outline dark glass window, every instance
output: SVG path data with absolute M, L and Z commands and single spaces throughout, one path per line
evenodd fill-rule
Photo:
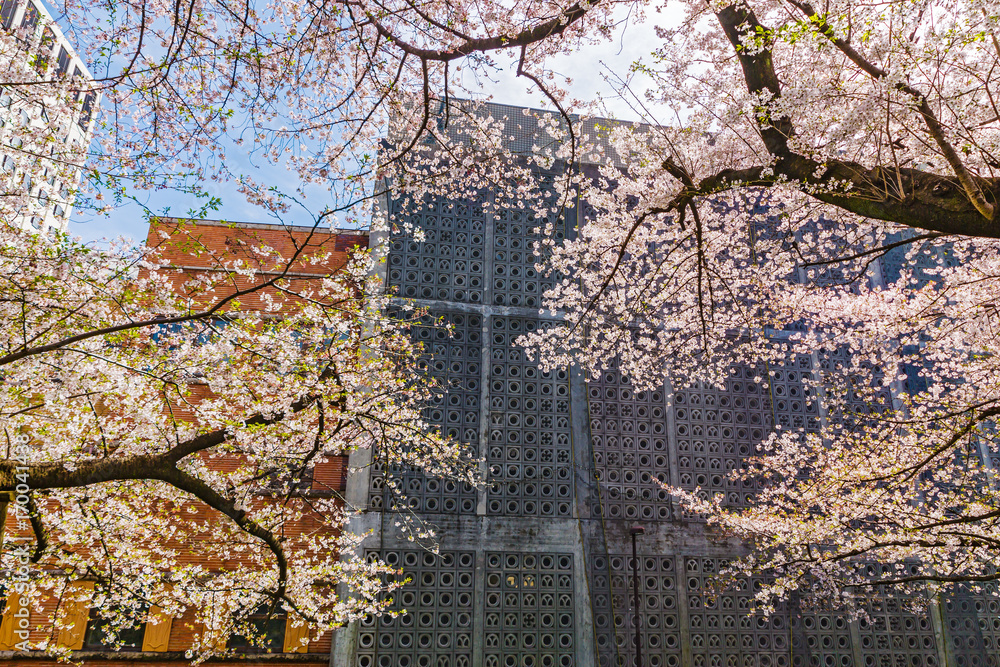
M 55 44 L 55 35 L 51 28 L 44 28 L 39 47 L 39 52 L 35 62 L 35 69 L 41 76 L 45 71 L 51 58 L 51 54 Z
M 248 636 L 233 634 L 228 643 L 228 647 L 246 652 L 281 652 L 283 648 L 286 619 L 286 613 L 281 608 L 273 609 L 269 604 L 263 604 L 247 618 Z
M 21 28 L 26 31 L 29 37 L 32 35 L 40 20 L 40 12 L 32 2 L 29 1 L 25 9 L 21 24 Z
M 297 474 L 299 469 L 297 465 L 289 465 L 286 469 L 274 469 L 261 479 L 261 491 L 265 493 L 283 493 L 287 491 L 293 494 L 306 493 L 312 488 L 313 478 L 313 469 L 303 470 L 301 475 Z
M 87 626 L 82 650 L 90 650 L 141 651 L 145 632 L 145 622 L 138 622 L 130 628 L 121 629 L 118 633 L 118 638 L 121 643 L 120 647 L 115 644 L 109 634 L 110 622 L 99 615 L 96 609 L 91 609 L 90 616 Z
M 95 97 L 94 93 L 86 93 L 84 97 L 81 113 L 79 120 L 79 124 L 81 128 L 86 129 L 90 122 L 93 112 Z
M 70 57 L 69 53 L 65 47 L 60 46 L 57 58 L 57 76 L 63 76 L 68 70 L 70 61 Z
M 0 3 L 0 23 L 4 30 L 10 30 L 13 24 L 14 16 L 17 10 L 18 4 L 17 0 L 3 0 Z

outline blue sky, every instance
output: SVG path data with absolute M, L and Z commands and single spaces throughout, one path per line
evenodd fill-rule
M 609 110 L 615 117 L 634 120 L 634 115 L 626 104 L 614 99 L 614 93 L 600 75 L 607 65 L 619 72 L 627 72 L 629 65 L 637 59 L 647 57 L 658 46 L 651 22 L 638 28 L 629 24 L 628 39 L 621 37 L 630 17 L 623 10 L 620 14 L 620 22 L 615 41 L 588 48 L 585 52 L 560 59 L 551 64 L 554 70 L 573 79 L 571 93 L 579 99 L 593 99 L 599 94 L 605 98 Z M 142 207 L 138 203 L 127 202 L 105 215 L 99 216 L 90 211 L 75 211 L 68 230 L 85 241 L 95 241 L 122 236 L 139 242 L 145 238 L 147 228 Z M 282 167 L 269 164 L 259 158 L 251 159 L 246 149 L 233 145 L 226 148 L 230 170 L 277 186 L 287 192 L 293 192 L 300 184 L 295 174 Z M 479 88 L 484 92 L 492 93 L 495 101 L 507 104 L 537 107 L 551 107 L 540 91 L 528 87 L 529 82 L 515 77 L 515 63 L 510 61 L 493 82 Z M 211 182 L 204 185 L 209 194 L 221 200 L 221 208 L 208 217 L 243 222 L 272 222 L 264 210 L 250 204 L 236 190 L 234 185 Z M 167 212 L 173 215 L 186 215 L 189 210 L 203 205 L 194 196 L 167 190 L 137 193 L 138 199 L 147 207 L 157 213 Z M 329 197 L 323 187 L 307 187 L 304 203 L 310 211 L 300 210 L 286 217 L 285 222 L 305 224 L 312 222 L 311 212 L 322 210 Z M 661 14 L 654 17 L 661 26 L 672 20 Z

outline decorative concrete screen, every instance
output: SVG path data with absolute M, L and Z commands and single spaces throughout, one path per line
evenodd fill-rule
M 367 535 L 364 547 L 398 566 L 410 581 L 392 597 L 398 617 L 367 618 L 339 636 L 332 664 L 342 667 L 635 667 L 634 630 L 639 620 L 643 667 L 910 667 L 944 665 L 998 667 L 1000 624 L 996 599 L 970 590 L 939 600 L 942 615 L 913 613 L 902 599 L 879 589 L 859 599 L 865 614 L 854 621 L 844 613 L 808 608 L 800 598 L 791 598 L 768 617 L 752 612 L 751 597 L 765 581 L 749 579 L 718 590 L 717 573 L 742 547 L 713 534 L 704 522 L 680 512 L 657 481 L 722 495 L 731 506 L 745 506 L 759 489 L 759 479 L 729 480 L 774 428 L 815 431 L 821 422 L 859 430 L 893 407 L 892 395 L 883 389 L 868 401 L 857 388 L 840 385 L 842 402 L 832 409 L 815 399 L 814 385 L 850 363 L 846 349 L 821 350 L 772 365 L 734 367 L 722 387 L 686 386 L 676 377 L 651 391 L 639 391 L 615 368 L 591 379 L 568 367 L 544 371 L 516 345 L 519 335 L 560 323 L 540 310 L 542 294 L 556 277 L 540 275 L 534 246 L 544 233 L 573 238 L 586 202 L 565 207 L 543 219 L 485 189 L 475 200 L 386 198 L 381 209 L 395 218 L 386 265 L 386 281 L 400 302 L 428 310 L 410 334 L 424 345 L 425 371 L 440 380 L 443 392 L 427 410 L 428 421 L 468 446 L 481 463 L 486 484 L 480 490 L 387 467 L 359 452 L 347 495 L 368 508 L 355 527 Z M 527 151 L 536 139 L 534 121 L 515 108 L 495 106 L 516 146 Z M 637 540 L 640 605 L 634 606 L 630 527 L 636 523 L 646 530 Z M 413 525 L 436 531 L 433 540 L 412 542 Z M 996 438 L 980 443 L 983 456 L 999 458 Z M 892 277 L 900 272 L 898 252 L 881 270 Z M 540 195 L 554 201 L 557 168 Z M 414 520 L 404 532 L 402 512 Z
M 640 597 L 641 635 L 644 663 L 650 667 L 675 667 L 681 664 L 681 638 L 679 613 L 676 558 L 671 556 L 639 556 L 638 569 L 640 580 Z M 630 554 L 612 554 L 595 557 L 596 567 L 608 564 L 612 607 L 616 610 L 608 619 L 613 630 L 614 648 L 620 656 L 631 656 L 634 641 L 636 616 L 632 602 L 633 592 L 632 558 Z M 602 660 L 603 665 L 611 661 Z
M 550 236 L 560 239 L 565 237 L 565 218 L 556 214 L 551 214 L 544 218 L 538 218 L 534 213 L 510 206 L 500 208 L 494 225 L 493 276 L 492 303 L 497 306 L 508 306 L 538 309 L 541 304 L 541 295 L 558 277 L 540 275 L 535 266 L 538 260 L 534 253 L 535 243 L 541 239 L 538 229 L 551 228 Z
M 673 395 L 673 409 L 678 456 L 679 486 L 692 490 L 699 488 L 706 494 L 724 494 L 729 505 L 743 505 L 755 489 L 755 482 L 751 480 L 733 481 L 728 478 L 730 473 L 741 468 L 743 461 L 754 453 L 754 448 L 771 430 L 774 417 L 769 393 L 766 386 L 756 379 L 762 373 L 749 368 L 736 367 L 724 391 L 713 387 L 682 389 Z
M 865 667 L 893 667 L 897 665 L 934 667 L 940 664 L 938 648 L 933 621 L 927 612 L 915 613 L 907 608 L 905 597 L 880 587 L 862 599 L 860 604 L 866 616 L 858 620 L 861 653 Z M 884 571 L 885 575 L 892 576 L 891 571 Z M 873 570 L 877 570 L 879 566 L 872 566 Z
M 566 370 L 542 371 L 536 363 L 527 360 L 523 351 L 514 344 L 518 336 L 546 325 L 535 319 L 493 316 L 491 320 L 491 352 L 489 392 L 490 420 L 487 450 L 488 472 L 488 514 L 512 516 L 572 517 L 572 454 L 570 440 L 568 374 Z
M 470 552 L 443 552 L 436 554 L 427 551 L 411 550 L 385 550 L 380 555 L 388 564 L 401 568 L 407 581 L 402 588 L 392 594 L 393 604 L 388 608 L 393 612 L 406 612 L 394 617 L 388 614 L 377 617 L 368 614 L 360 623 L 361 628 L 358 637 L 357 663 L 359 667 L 472 667 L 473 622 L 475 578 L 473 574 L 475 555 Z
M 663 387 L 648 391 L 636 391 L 626 376 L 615 368 L 588 382 L 588 391 L 594 472 L 600 493 L 593 501 L 592 516 L 617 520 L 669 520 L 671 516 L 671 502 L 668 494 L 657 482 L 670 483 L 669 469 L 667 390 Z
M 412 337 L 423 345 L 424 353 L 420 370 L 437 379 L 442 387 L 433 405 L 425 411 L 425 418 L 449 436 L 473 448 L 478 448 L 481 412 L 482 354 L 482 316 L 475 313 L 451 313 L 435 310 L 429 312 L 411 326 Z M 431 513 L 456 513 L 475 514 L 477 492 L 471 485 L 450 480 L 427 479 L 424 475 L 395 466 L 387 467 L 376 452 L 371 468 L 369 505 L 374 509 L 407 510 Z
M 1000 598 L 996 597 L 997 583 L 988 583 L 987 588 L 990 598 L 974 594 L 966 587 L 946 596 L 943 610 L 947 621 L 947 630 L 957 667 L 1000 667 Z
M 410 234 L 399 234 L 392 239 L 388 273 L 388 285 L 396 289 L 399 296 L 410 299 L 424 299 L 448 302 L 482 304 L 486 278 L 484 237 L 485 215 L 482 202 L 462 201 L 456 202 L 428 201 L 416 211 L 402 211 L 400 202 L 393 202 L 393 214 L 405 215 L 411 224 L 421 229 L 426 239 L 422 242 L 415 241 Z
M 735 587 L 721 591 L 715 590 L 712 584 L 722 564 L 718 558 L 688 557 L 685 561 L 685 568 L 693 664 L 699 667 L 725 666 L 758 667 L 788 667 L 790 651 L 790 636 L 787 614 L 778 612 L 769 617 L 749 615 L 752 605 L 752 596 L 759 581 L 742 581 Z
M 575 667 L 575 644 L 573 554 L 500 552 L 488 552 L 486 556 L 485 615 L 485 667 Z

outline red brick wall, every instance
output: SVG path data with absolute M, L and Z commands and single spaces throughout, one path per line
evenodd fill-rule
M 288 257 L 300 246 L 301 251 L 288 270 L 296 275 L 292 280 L 292 286 L 300 286 L 341 270 L 355 247 L 367 247 L 368 237 L 363 233 L 251 224 L 185 221 L 172 218 L 155 219 L 150 226 L 147 242 L 176 270 L 174 283 L 178 288 L 202 269 L 219 265 L 220 261 L 240 259 L 259 270 L 272 272 L 283 268 L 270 259 L 262 259 L 252 252 L 252 247 L 266 245 Z M 182 652 L 189 648 L 196 630 L 193 609 L 184 616 L 173 620 L 166 654 L 128 654 L 106 655 L 81 652 L 76 659 L 112 667 L 137 664 L 170 667 L 189 663 Z M 234 661 L 212 662 L 216 664 L 237 664 L 242 667 L 291 663 L 325 667 L 331 647 L 331 633 L 327 633 L 317 641 L 311 642 L 306 654 L 277 654 Z M 346 484 L 347 458 L 334 457 L 314 469 L 312 491 L 321 494 L 344 492 Z M 30 655 L 0 651 L 0 661 L 13 665 L 56 666 L 60 663 L 40 655 Z M 322 524 L 320 517 L 307 517 L 299 526 L 286 526 L 285 534 L 289 536 L 314 529 Z M 39 624 L 39 614 L 32 611 L 32 642 L 52 635 L 52 628 Z M 261 309 L 260 295 L 247 295 L 239 300 L 240 310 Z M 208 398 L 210 394 L 206 385 L 192 385 L 193 400 Z M 201 559 L 196 545 L 190 545 L 188 559 L 210 566 L 216 565 Z M 212 464 L 222 469 L 233 469 L 238 460 L 214 459 Z M 249 279 L 241 278 L 229 289 L 241 289 L 252 284 Z M 185 408 L 177 405 L 175 413 L 183 419 L 194 416 Z M 214 512 L 206 507 L 197 516 L 209 516 Z M 257 275 L 257 284 L 275 274 Z M 45 611 L 49 613 L 55 604 L 55 600 L 49 600 Z M 218 298 L 224 289 L 213 295 Z
M 259 272 L 253 279 L 243 276 L 234 276 L 212 294 L 213 300 L 271 279 L 281 272 L 286 272 L 292 289 L 305 288 L 311 282 L 335 273 L 344 267 L 353 248 L 367 248 L 368 235 L 357 232 L 340 232 L 302 227 L 283 227 L 279 225 L 242 225 L 234 223 L 196 222 L 161 217 L 151 223 L 146 243 L 170 268 L 166 269 L 178 291 L 186 293 L 185 282 L 200 275 L 221 276 L 219 268 L 223 262 L 238 260 Z M 241 310 L 257 310 L 263 307 L 261 296 L 265 293 L 280 301 L 287 302 L 288 296 L 269 287 L 257 292 L 241 296 L 237 308 Z M 283 261 L 277 261 L 274 256 L 258 254 L 254 248 L 278 251 Z M 200 303 L 209 304 L 209 298 L 197 298 Z

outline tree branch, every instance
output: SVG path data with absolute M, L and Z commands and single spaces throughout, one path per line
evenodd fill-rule
M 379 33 L 403 52 L 426 61 L 448 62 L 472 54 L 526 46 L 563 33 L 569 27 L 584 17 L 591 8 L 600 2 L 587 3 L 586 8 L 579 2 L 569 7 L 558 16 L 527 30 L 522 31 L 513 36 L 500 36 L 480 38 L 467 37 L 460 45 L 447 49 L 424 49 L 413 45 L 398 38 L 372 15 L 368 13 L 367 18 Z
M 209 506 L 232 519 L 243 531 L 263 541 L 274 554 L 279 570 L 278 587 L 274 594 L 277 599 L 284 596 L 287 582 L 288 562 L 281 545 L 273 534 L 248 517 L 246 511 L 236 507 L 234 502 L 224 497 L 203 481 L 170 465 L 155 471 L 148 478 L 163 481 L 194 496 Z
M 895 248 L 918 241 L 938 238 L 944 235 L 938 233 L 927 233 L 899 241 L 858 253 L 845 257 L 840 257 L 828 260 L 810 262 L 803 264 L 803 268 L 826 265 L 850 261 L 871 255 L 877 253 L 884 253 Z
M 49 344 L 32 348 L 28 348 L 0 357 L 0 366 L 8 364 L 31 356 L 35 356 L 60 349 L 69 345 L 96 337 L 149 326 L 158 326 L 181 323 L 210 318 L 220 311 L 231 301 L 274 285 L 282 279 L 286 277 L 295 261 L 303 251 L 325 215 L 318 218 L 304 243 L 300 245 L 286 262 L 284 268 L 270 279 L 258 285 L 253 285 L 244 289 L 235 291 L 231 294 L 222 298 L 209 309 L 191 314 L 156 319 L 156 318 L 129 322 L 107 327 L 103 327 L 71 336 Z
M 73 488 L 110 481 L 152 479 L 157 469 L 174 467 L 180 460 L 192 454 L 223 444 L 231 435 L 228 429 L 223 428 L 211 431 L 177 444 L 167 452 L 159 454 L 140 454 L 124 458 L 107 458 L 79 463 L 71 470 L 57 462 L 37 464 L 30 466 L 29 476 L 32 489 Z M 267 416 L 258 413 L 243 422 L 247 426 L 266 426 L 278 423 L 291 414 L 295 414 L 307 408 L 320 398 L 320 394 L 309 394 L 292 403 L 290 412 Z M 16 485 L 14 474 L 15 461 L 0 460 L 0 491 L 13 490 Z M 338 376 L 336 370 L 331 363 L 319 376 L 319 382 Z
M 770 186 L 786 181 L 816 199 L 864 217 L 894 222 L 910 227 L 934 232 L 1000 239 L 1000 222 L 982 213 L 960 182 L 957 188 L 953 178 L 909 168 L 892 168 L 892 180 L 905 190 L 894 197 L 885 186 L 888 171 L 879 166 L 872 168 L 851 161 L 828 159 L 822 162 L 794 152 L 787 146 L 795 128 L 786 116 L 772 117 L 769 104 L 781 97 L 780 82 L 775 71 L 770 48 L 767 44 L 750 52 L 743 43 L 746 35 L 758 36 L 770 34 L 746 5 L 738 3 L 715 13 L 740 62 L 749 92 L 769 101 L 757 111 L 757 123 L 765 148 L 774 160 L 773 166 L 721 171 L 700 183 L 697 193 L 685 192 L 678 197 L 708 194 L 740 184 Z M 995 199 L 1000 199 L 1000 179 L 979 178 L 975 182 Z M 843 183 L 849 183 L 851 187 L 845 191 Z
M 34 498 L 29 496 L 28 509 L 29 520 L 36 540 L 36 546 L 34 551 L 30 558 L 30 562 L 37 564 L 48 547 L 49 543 L 48 534 L 42 521 L 41 516 Z
M 988 220 L 993 220 L 996 212 L 994 206 L 986 201 L 984 194 L 975 176 L 970 173 L 953 147 L 944 135 L 944 130 L 930 107 L 925 95 L 907 84 L 897 82 L 895 89 L 912 97 L 917 102 L 917 109 L 925 123 L 931 136 L 952 168 L 970 200 L 979 212 Z M 838 37 L 825 18 L 818 15 L 809 3 L 796 0 L 787 0 L 809 18 L 811 25 L 861 69 L 875 79 L 880 80 L 889 76 L 886 72 L 866 59 L 844 40 Z

